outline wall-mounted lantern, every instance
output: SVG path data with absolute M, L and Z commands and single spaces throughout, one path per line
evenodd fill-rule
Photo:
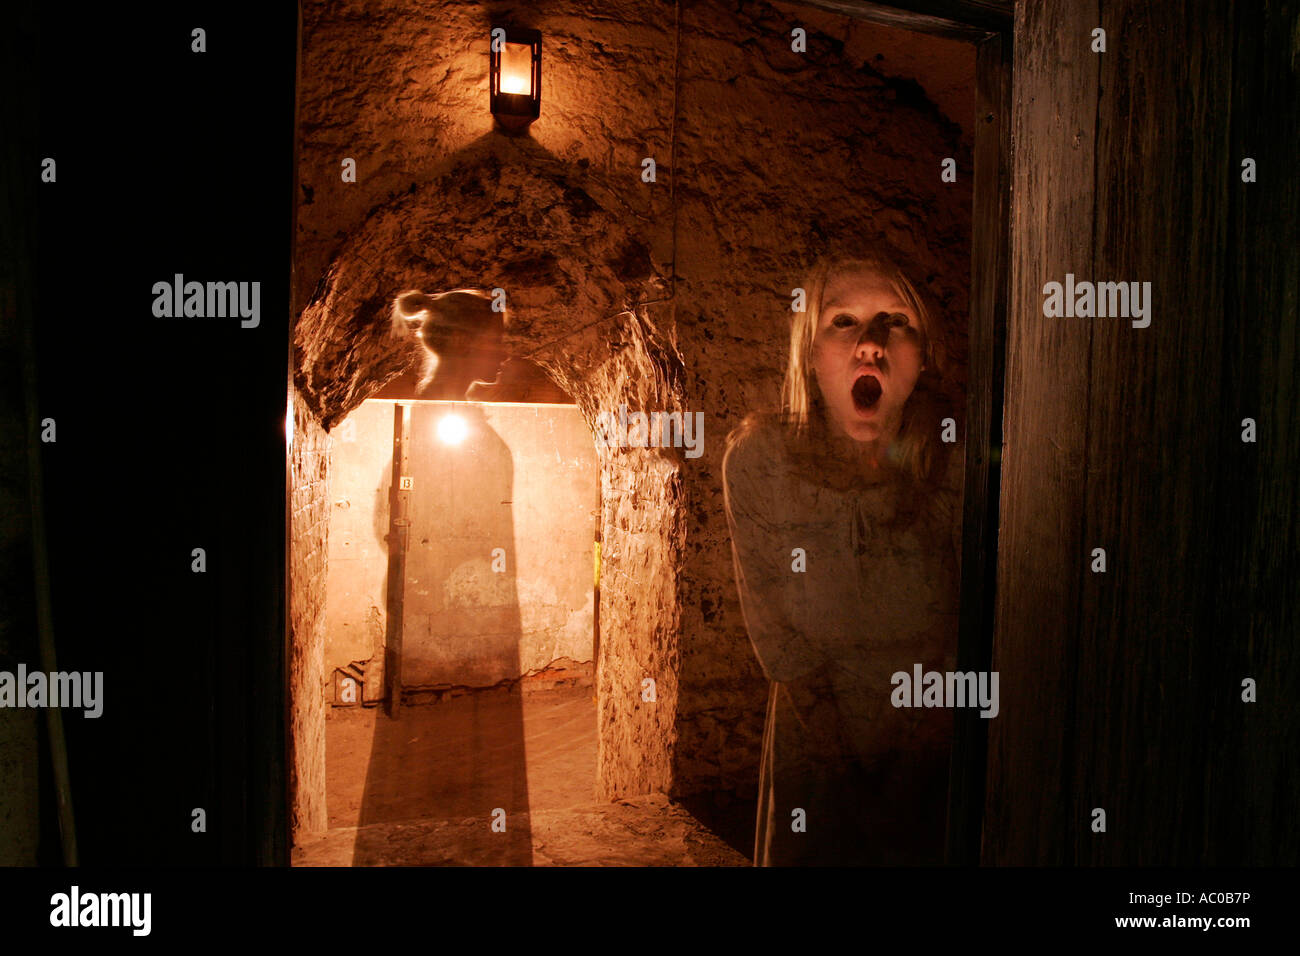
M 525 29 L 496 27 L 491 32 L 490 55 L 490 109 L 500 125 L 511 131 L 523 130 L 540 115 L 541 61 L 541 31 Z

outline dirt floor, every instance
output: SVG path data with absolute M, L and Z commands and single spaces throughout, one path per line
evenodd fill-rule
M 331 828 L 423 819 L 450 819 L 487 814 L 496 807 L 519 813 L 533 807 L 555 809 L 590 803 L 594 800 L 596 756 L 596 707 L 590 688 L 563 688 L 522 694 L 505 690 L 477 691 L 437 703 L 404 707 L 397 721 L 389 719 L 381 708 L 334 708 L 328 715 L 326 734 L 327 809 Z
M 326 723 L 328 831 L 294 847 L 294 865 L 513 865 L 612 866 L 663 865 L 745 866 L 749 855 L 728 844 L 684 807 L 659 794 L 608 803 L 595 799 L 596 707 L 590 687 L 525 688 L 476 691 L 435 703 L 404 707 L 395 721 L 378 708 L 333 708 Z

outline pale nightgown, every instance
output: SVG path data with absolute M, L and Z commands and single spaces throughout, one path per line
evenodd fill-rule
M 920 663 L 925 670 L 954 670 L 957 634 L 963 447 L 953 446 L 940 488 L 924 497 L 916 518 L 905 531 L 884 526 L 897 513 L 894 487 L 889 480 L 871 480 L 840 465 L 793 453 L 775 416 L 753 415 L 730 434 L 723 467 L 726 508 L 741 606 L 753 648 L 770 685 L 763 745 L 755 852 L 755 865 L 936 863 L 942 860 L 952 711 L 944 708 L 894 708 L 891 675 Z M 799 552 L 806 568 L 797 572 Z

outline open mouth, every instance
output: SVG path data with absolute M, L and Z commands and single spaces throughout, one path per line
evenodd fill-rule
M 852 397 L 856 409 L 860 411 L 869 411 L 875 408 L 882 394 L 883 389 L 878 379 L 872 375 L 867 374 L 860 377 L 855 381 L 852 390 Z

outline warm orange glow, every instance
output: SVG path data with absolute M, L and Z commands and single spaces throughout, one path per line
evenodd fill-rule
M 501 61 L 500 92 L 507 93 L 528 95 L 532 93 L 532 77 L 533 71 L 531 46 L 527 44 L 505 43 L 502 48 Z
M 468 432 L 468 426 L 462 417 L 453 413 L 449 413 L 441 418 L 438 423 L 437 430 L 439 438 L 446 444 L 453 445 L 459 445 L 464 439 Z

